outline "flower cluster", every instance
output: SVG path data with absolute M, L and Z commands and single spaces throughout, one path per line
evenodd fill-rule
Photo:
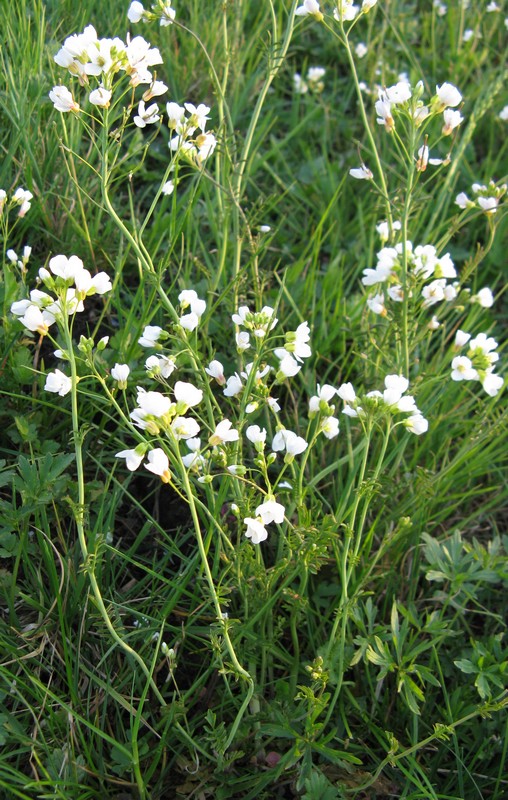
M 473 183 L 472 190 L 475 195 L 475 200 L 470 200 L 466 193 L 462 192 L 458 194 L 455 200 L 456 205 L 463 210 L 477 208 L 489 215 L 493 215 L 497 212 L 499 204 L 508 189 L 508 184 L 497 185 L 494 181 L 490 181 L 488 185 Z
M 94 276 L 85 268 L 81 259 L 75 256 L 56 255 L 49 261 L 49 270 L 43 267 L 39 271 L 39 278 L 54 295 L 34 288 L 30 293 L 30 298 L 14 302 L 11 306 L 11 313 L 16 316 L 27 330 L 38 333 L 43 336 L 47 334 L 50 327 L 63 315 L 71 315 L 84 310 L 83 302 L 85 298 L 94 294 L 102 295 L 112 289 L 110 278 L 105 272 L 99 272 Z
M 53 59 L 58 65 L 68 70 L 70 74 L 77 77 L 81 85 L 88 85 L 90 77 L 94 77 L 101 82 L 99 88 L 103 97 L 96 96 L 95 105 L 107 105 L 111 97 L 111 91 L 116 73 L 123 72 L 129 77 L 131 86 L 152 83 L 153 77 L 150 68 L 163 63 L 159 50 L 151 47 L 149 43 L 139 36 L 133 38 L 126 43 L 118 37 L 99 39 L 95 28 L 89 24 L 82 33 L 69 36 Z
M 127 14 L 129 20 L 133 25 L 141 21 L 148 22 L 159 19 L 159 25 L 163 27 L 171 25 L 174 22 L 176 14 L 175 10 L 172 6 L 172 0 L 158 0 L 158 3 L 152 5 L 152 11 L 147 11 L 139 0 L 133 0 L 130 5 Z
M 410 432 L 420 436 L 428 430 L 428 422 L 417 408 L 414 396 L 405 394 L 409 386 L 409 382 L 404 376 L 392 374 L 386 376 L 384 383 L 385 387 L 382 393 L 377 390 L 371 391 L 363 395 L 357 395 L 351 383 L 342 384 L 337 391 L 338 396 L 344 401 L 343 413 L 350 417 L 366 418 L 370 416 L 375 419 L 380 416 L 395 415 L 402 413 L 409 414 L 406 418 L 395 424 L 402 424 Z
M 461 349 L 468 345 L 467 355 L 458 355 L 452 361 L 452 369 L 451 378 L 455 381 L 466 381 L 479 380 L 485 392 L 490 396 L 496 396 L 502 387 L 504 378 L 494 373 L 495 365 L 499 359 L 499 355 L 496 351 L 498 344 L 493 338 L 484 333 L 480 333 L 473 340 L 470 334 L 458 329 L 455 339 L 455 349 Z
M 373 313 L 386 316 L 388 312 L 385 303 L 388 298 L 397 303 L 404 302 L 403 273 L 403 264 L 405 255 L 408 268 L 406 280 L 406 289 L 409 298 L 420 297 L 422 306 L 426 308 L 440 302 L 451 302 L 457 297 L 459 285 L 457 281 L 448 284 L 447 280 L 457 278 L 457 273 L 449 253 L 439 256 L 433 245 L 419 245 L 414 248 L 411 242 L 407 241 L 405 247 L 401 242 L 392 247 L 384 247 L 378 252 L 376 267 L 363 270 L 362 283 L 366 286 L 386 285 L 386 291 L 367 297 L 367 305 Z
M 310 91 L 310 92 L 318 94 L 324 91 L 324 81 L 322 80 L 326 72 L 325 68 L 321 67 L 309 67 L 305 79 L 303 79 L 300 73 L 295 73 L 293 77 L 294 90 L 298 94 L 305 94 Z
M 443 117 L 442 135 L 447 136 L 464 121 L 460 111 L 454 109 L 462 102 L 462 96 L 456 87 L 448 83 L 444 83 L 440 86 L 436 86 L 436 93 L 427 107 L 420 99 L 423 93 L 423 85 L 420 81 L 413 91 L 407 80 L 401 80 L 395 85 L 379 90 L 375 109 L 377 116 L 376 120 L 379 125 L 383 125 L 388 132 L 392 132 L 395 127 L 395 116 L 399 113 L 410 116 L 416 125 L 420 126 L 429 117 L 442 113 Z M 423 154 L 419 153 L 420 159 Z
M 7 192 L 3 189 L 0 189 L 0 217 L 6 208 L 7 212 L 10 208 L 19 207 L 18 212 L 18 217 L 23 218 L 29 210 L 31 206 L 31 201 L 33 198 L 33 194 L 29 191 L 22 188 L 18 187 L 13 193 L 9 201 Z
M 197 107 L 191 103 L 185 103 L 181 106 L 173 101 L 166 105 L 169 129 L 174 133 L 169 143 L 170 150 L 179 152 L 196 161 L 199 165 L 214 152 L 217 143 L 214 134 L 205 130 L 210 108 L 204 104 L 199 104 Z
M 18 267 L 22 275 L 25 275 L 27 271 L 27 265 L 31 255 L 32 249 L 30 246 L 26 245 L 23 249 L 23 253 L 21 257 L 18 257 L 17 253 L 12 249 L 8 249 L 6 252 L 6 256 L 9 261 L 14 265 Z
M 334 19 L 339 22 L 353 21 L 357 16 L 361 12 L 365 14 L 376 5 L 377 0 L 363 0 L 361 7 L 354 4 L 354 0 L 336 0 L 336 6 L 333 13 Z

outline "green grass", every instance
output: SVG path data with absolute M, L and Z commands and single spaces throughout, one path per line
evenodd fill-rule
M 506 595 L 508 557 L 505 396 L 488 397 L 477 382 L 450 381 L 455 331 L 486 332 L 498 340 L 502 375 L 506 326 L 506 200 L 494 215 L 458 209 L 454 197 L 474 184 L 507 181 L 508 147 L 500 111 L 507 103 L 505 17 L 451 0 L 442 18 L 429 2 L 381 1 L 351 29 L 350 38 L 357 78 L 373 90 L 359 94 L 340 29 L 326 6 L 324 23 L 292 15 L 298 2 L 179 3 L 170 28 L 153 22 L 129 27 L 160 50 L 165 63 L 155 68 L 170 90 L 160 101 L 207 103 L 218 145 L 201 169 L 179 158 L 171 175 L 167 123 L 142 129 L 122 122 L 122 107 L 131 104 L 132 90 L 106 112 L 88 105 L 85 88 L 52 60 L 66 37 L 94 23 L 99 37 L 127 36 L 127 3 L 12 3 L 2 16 L 0 189 L 28 188 L 35 197 L 25 218 L 6 206 L 0 218 L 3 249 L 0 505 L 0 796 L 26 798 L 239 798 L 501 800 L 508 793 Z M 249 413 L 240 399 L 226 397 L 203 368 L 219 358 L 228 377 L 255 357 L 237 353 L 231 316 L 241 306 L 275 306 L 279 324 L 256 350 L 257 365 L 277 362 L 270 351 L 303 321 L 310 323 L 312 353 L 296 376 L 271 387 L 281 406 L 280 423 L 311 442 L 318 422 L 308 418 L 308 402 L 318 385 L 352 383 L 358 395 L 382 388 L 386 374 L 404 374 L 430 429 L 416 437 L 379 410 L 362 419 L 346 417 L 335 396 L 340 435 L 318 441 L 289 464 L 259 456 L 244 435 L 251 423 L 268 429 L 266 457 L 278 422 L 265 406 L 266 384 L 250 382 L 261 407 Z M 471 302 L 466 290 L 453 303 L 421 308 L 416 298 L 389 305 L 386 318 L 369 312 L 361 278 L 382 246 L 375 226 L 389 214 L 402 222 L 408 239 L 451 254 L 464 288 L 492 287 L 497 302 L 487 309 Z M 170 395 L 176 379 L 201 387 L 206 400 L 188 414 L 199 419 L 203 446 L 219 421 L 228 417 L 241 437 L 214 452 L 210 484 L 184 468 L 172 435 L 134 429 L 129 421 L 138 386 Z M 38 272 L 55 254 L 78 255 L 92 274 L 105 270 L 112 279 L 112 291 L 85 299 L 85 311 L 49 330 L 71 359 L 57 362 L 52 341 L 22 328 L 9 309 L 35 287 Z M 396 117 L 396 136 L 375 123 L 376 85 L 392 86 L 405 71 L 413 87 L 422 80 L 427 104 L 438 85 L 448 81 L 461 89 L 463 122 L 451 137 L 441 137 L 441 120 L 432 119 L 427 130 L 432 157 L 452 154 L 449 166 L 414 169 L 423 134 L 402 113 Z M 164 351 L 177 357 L 178 370 L 161 386 L 147 376 L 139 340 L 146 325 L 161 325 L 168 333 Z M 166 450 L 171 476 L 168 485 L 142 467 L 130 473 L 115 453 L 140 443 Z M 286 511 L 283 524 L 267 523 L 268 539 L 255 546 L 243 534 L 270 487 Z M 198 330 L 186 335 L 178 325 L 178 293 L 190 287 L 208 302 Z M 292 75 L 318 65 L 326 68 L 323 93 L 295 94 Z M 55 112 L 47 92 L 60 83 L 71 88 L 83 110 L 79 115 Z M 46 375 L 57 366 L 74 380 L 65 398 L 45 391 Z M 368 181 L 354 181 L 347 172 L 363 160 L 386 185 L 386 198 Z M 33 246 L 26 276 L 5 254 Z M 116 362 L 131 368 L 125 393 L 109 377 Z M 178 182 L 171 197 L 159 193 L 169 176 Z M 225 465 L 245 464 L 246 475 L 228 475 Z M 431 333 L 426 326 L 435 312 L 442 325 Z M 353 54 L 361 40 L 369 47 L 364 59 Z M 106 349 L 96 350 L 102 336 L 110 336 Z M 466 29 L 482 33 L 465 43 Z

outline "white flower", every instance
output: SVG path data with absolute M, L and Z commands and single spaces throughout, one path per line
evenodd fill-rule
M 371 8 L 375 6 L 377 2 L 377 0 L 363 0 L 362 5 L 362 10 L 364 13 L 368 12 Z
M 163 482 L 168 483 L 170 482 L 171 478 L 169 467 L 169 459 L 165 452 L 160 448 L 155 448 L 147 453 L 147 457 L 148 463 L 145 463 L 145 468 L 156 475 L 160 476 Z
M 145 369 L 153 375 L 159 375 L 165 379 L 169 378 L 176 368 L 176 365 L 174 359 L 169 357 L 163 356 L 151 355 L 145 362 Z
M 190 306 L 191 311 L 200 319 L 206 309 L 206 301 L 200 299 L 195 291 L 196 290 L 190 290 L 182 290 L 177 298 L 183 310 Z
M 303 95 L 308 92 L 308 85 L 305 80 L 301 77 L 300 73 L 295 73 L 293 76 L 293 82 L 295 93 Z
M 147 108 L 145 107 L 145 103 L 142 99 L 138 105 L 138 114 L 134 116 L 133 120 L 136 126 L 142 128 L 146 127 L 146 125 L 153 124 L 160 120 L 159 110 L 157 105 L 155 102 Z
M 459 111 L 450 109 L 445 109 L 443 113 L 444 124 L 442 130 L 443 135 L 450 135 L 454 129 L 460 125 L 464 118 L 462 116 Z
M 168 118 L 168 124 L 170 128 L 177 128 L 185 117 L 185 108 L 174 102 L 168 102 L 166 105 L 166 110 Z
M 98 88 L 90 92 L 89 98 L 89 102 L 93 105 L 101 107 L 108 107 L 112 96 L 112 92 L 100 85 Z
M 223 365 L 218 360 L 212 360 L 208 366 L 209 367 L 205 367 L 205 372 L 211 377 L 215 378 L 215 379 L 219 385 L 224 385 L 226 382 Z
M 316 20 L 320 21 L 323 19 L 323 15 L 320 10 L 319 2 L 316 0 L 304 0 L 303 4 L 295 9 L 295 16 L 313 16 Z
M 499 114 L 499 118 L 503 121 L 508 121 L 508 105 L 505 105 Z
M 203 391 L 193 386 L 192 384 L 180 381 L 176 381 L 174 388 L 174 395 L 177 402 L 187 407 L 193 407 L 199 404 L 203 398 Z
M 474 351 L 474 350 L 479 349 L 483 354 L 487 354 L 496 349 L 499 344 L 495 341 L 493 337 L 489 337 L 484 333 L 479 333 L 475 338 L 470 340 L 470 349 Z
M 142 98 L 146 102 L 147 102 L 157 96 L 160 96 L 168 91 L 167 85 L 163 82 L 158 80 L 154 80 L 150 85 L 150 87 L 143 93 Z
M 460 104 L 462 100 L 462 96 L 458 90 L 454 85 L 445 82 L 440 86 L 436 86 L 436 95 L 443 108 L 448 107 L 454 107 Z
M 74 99 L 71 93 L 67 87 L 60 85 L 54 87 L 49 93 L 49 98 L 53 103 L 56 110 L 63 113 L 80 110 L 80 106 Z
M 175 184 L 173 180 L 168 180 L 168 181 L 164 183 L 161 190 L 164 195 L 168 196 L 172 194 L 174 190 L 175 186 Z
M 393 374 L 391 374 L 385 377 L 385 390 L 383 393 L 383 400 L 388 405 L 394 405 L 398 403 L 402 396 L 409 386 L 409 382 L 404 376 Z
M 274 437 L 272 443 L 272 450 L 275 452 L 286 450 L 286 452 L 289 456 L 293 456 L 303 453 L 308 446 L 308 443 L 301 437 L 297 436 L 297 434 L 289 430 L 284 429 L 277 432 Z
M 355 48 L 355 52 L 358 58 L 362 59 L 366 55 L 368 51 L 368 47 L 363 42 L 359 42 L 356 46 Z
M 338 389 L 337 393 L 340 398 L 346 403 L 351 404 L 355 402 L 356 398 L 356 394 L 352 384 L 350 382 L 342 384 Z
M 160 326 L 146 326 L 143 331 L 143 334 L 138 341 L 139 344 L 144 347 L 153 347 L 158 340 L 163 330 Z
M 384 93 L 381 93 L 381 96 L 375 104 L 375 109 L 377 116 L 376 122 L 380 125 L 384 125 L 387 131 L 390 132 L 394 129 L 394 121 L 392 113 L 392 104 L 384 97 Z
M 145 14 L 145 10 L 141 2 L 137 0 L 133 0 L 128 10 L 127 14 L 128 18 L 131 23 L 135 24 L 139 22 L 144 18 Z
M 240 377 L 236 372 L 234 375 L 227 379 L 226 387 L 223 391 L 223 394 L 228 397 L 233 397 L 238 395 L 242 391 L 243 385 Z
M 236 343 L 237 351 L 240 352 L 244 351 L 250 347 L 250 337 L 248 331 L 241 331 L 236 333 L 235 338 Z
M 422 288 L 422 296 L 424 299 L 423 307 L 429 307 L 432 305 L 445 299 L 445 291 L 446 281 L 443 279 L 437 279 Z
M 126 461 L 126 466 L 129 471 L 135 471 L 139 467 L 142 462 L 144 458 L 144 449 L 142 446 L 141 448 L 143 452 L 138 452 L 138 449 L 127 450 L 123 450 L 115 454 L 115 457 L 120 458 L 124 458 Z
M 329 416 L 322 419 L 320 425 L 320 430 L 324 435 L 327 439 L 331 439 L 339 434 L 339 423 L 338 419 L 332 416 Z
M 118 388 L 122 389 L 126 389 L 128 377 L 130 373 L 130 367 L 126 364 L 121 364 L 115 363 L 114 367 L 111 370 L 111 376 L 118 384 Z
M 469 199 L 465 193 L 461 191 L 456 197 L 455 202 L 461 209 L 465 209 L 473 205 L 475 205 Z
M 282 348 L 277 348 L 274 352 L 277 357 L 281 358 L 276 377 L 277 381 L 282 381 L 287 378 L 295 376 L 301 369 L 301 365 L 296 360 L 293 356 Z
M 475 295 L 471 297 L 471 302 L 476 302 L 481 306 L 485 308 L 490 308 L 494 303 L 494 297 L 492 292 L 490 288 L 484 287 Z
M 215 135 L 211 133 L 203 133 L 194 140 L 197 148 L 196 160 L 199 166 L 213 153 L 216 147 L 217 143 Z
M 322 410 L 324 413 L 329 412 L 329 403 L 338 391 L 332 386 L 328 384 L 321 386 L 318 383 L 317 388 L 317 395 L 311 397 L 309 401 L 309 414 L 315 414 Z
M 428 145 L 424 145 L 418 149 L 418 159 L 416 165 L 416 169 L 422 172 L 426 170 L 428 163 L 435 166 L 443 163 L 443 159 L 430 158 L 430 153 Z
M 336 8 L 334 8 L 333 16 L 336 21 L 353 21 L 359 12 L 359 7 L 353 4 L 353 0 L 336 0 Z
M 504 382 L 502 377 L 492 372 L 487 372 L 482 382 L 482 386 L 483 388 L 489 396 L 496 396 L 502 387 Z
M 159 392 L 145 390 L 141 387 L 137 387 L 137 400 L 139 408 L 144 414 L 158 418 L 160 418 L 168 414 L 171 408 L 171 402 L 169 398 Z
M 489 3 L 485 9 L 487 13 L 497 12 L 501 10 L 498 4 L 493 0 L 493 1 Z
M 174 21 L 176 15 L 176 11 L 171 6 L 171 0 L 166 0 L 166 1 L 162 9 L 162 13 L 160 19 L 160 26 L 165 27 L 171 25 Z
M 428 421 L 421 414 L 417 413 L 412 415 L 402 422 L 408 430 L 416 435 L 420 435 L 424 433 L 428 430 Z
M 410 84 L 406 81 L 400 81 L 393 86 L 389 87 L 385 90 L 384 94 L 389 103 L 396 104 L 401 104 L 408 101 L 412 95 Z
M 232 422 L 226 419 L 218 423 L 213 434 L 209 438 L 209 444 L 212 446 L 216 446 L 224 443 L 238 441 L 239 437 L 238 431 L 232 428 Z
M 387 313 L 386 308 L 384 302 L 384 294 L 381 293 L 367 298 L 367 305 L 372 312 L 379 315 L 385 316 Z
M 190 332 L 194 331 L 199 325 L 199 318 L 197 314 L 191 311 L 190 313 L 183 315 L 179 318 L 179 322 L 182 328 L 186 329 Z
M 60 396 L 64 396 L 70 392 L 72 388 L 72 380 L 57 368 L 55 371 L 47 374 L 46 381 L 44 388 L 47 391 L 59 394 Z
M 455 347 L 462 348 L 471 338 L 471 334 L 465 332 L 459 329 L 457 330 L 454 342 Z
M 478 204 L 485 213 L 490 214 L 496 213 L 499 201 L 499 198 L 493 197 L 478 197 L 477 200 Z
M 182 416 L 178 416 L 171 422 L 171 428 L 176 439 L 188 439 L 196 437 L 200 430 L 200 426 L 196 420 L 192 418 L 187 418 Z
M 191 103 L 185 103 L 184 106 L 185 110 L 190 114 L 189 122 L 192 132 L 197 127 L 204 133 L 207 121 L 210 119 L 207 115 L 209 114 L 211 108 L 204 104 L 200 103 L 197 107 Z
M 259 520 L 251 518 L 245 518 L 244 522 L 247 527 L 245 534 L 246 537 L 251 539 L 253 544 L 258 544 L 267 539 L 268 534 L 263 524 Z
M 45 309 L 41 310 L 38 306 L 29 304 L 22 315 L 19 315 L 19 320 L 24 327 L 33 332 L 36 332 L 43 336 L 47 334 L 50 326 L 55 322 L 55 316 L 50 312 Z M 16 305 L 15 311 L 21 310 L 21 307 Z M 22 303 L 25 301 L 19 301 Z
M 258 451 L 261 452 L 264 448 L 267 433 L 265 428 L 261 429 L 259 425 L 252 425 L 248 426 L 245 432 L 247 439 L 253 443 Z
M 64 255 L 57 255 L 50 259 L 49 268 L 54 275 L 61 278 L 66 281 L 75 280 L 77 274 L 82 272 L 84 268 L 83 261 L 73 254 L 69 258 Z
M 274 522 L 277 524 L 281 524 L 284 520 L 285 509 L 283 505 L 273 500 L 268 500 L 257 507 L 255 512 L 257 517 L 261 517 L 263 524 L 266 525 Z
M 452 368 L 451 379 L 455 381 L 470 380 L 474 380 L 478 378 L 478 372 L 473 368 L 471 360 L 465 356 L 457 356 L 452 361 Z
M 307 322 L 303 322 L 297 327 L 296 331 L 286 334 L 286 339 L 285 350 L 290 353 L 292 353 L 297 360 L 299 360 L 310 357 L 312 354 L 311 347 L 307 344 L 310 339 L 310 330 Z
M 353 168 L 349 170 L 349 174 L 354 178 L 360 180 L 370 180 L 374 177 L 372 172 L 366 165 L 362 163 L 362 165 L 358 168 Z

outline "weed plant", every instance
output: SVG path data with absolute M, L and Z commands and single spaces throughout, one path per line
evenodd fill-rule
M 2 9 L 0 198 L 2 342 L 0 587 L 0 796 L 8 798 L 239 798 L 499 800 L 508 796 L 507 497 L 503 352 L 506 335 L 507 24 L 502 2 L 379 0 L 319 2 L 283 0 L 131 3 L 96 0 L 19 0 Z

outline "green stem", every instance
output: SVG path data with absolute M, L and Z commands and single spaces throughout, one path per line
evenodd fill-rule
M 78 398 L 77 386 L 78 382 L 76 363 L 71 335 L 66 321 L 63 330 L 70 367 L 72 384 L 71 393 L 72 429 L 76 461 L 76 467 L 78 491 L 78 505 L 75 513 L 77 533 L 83 561 L 83 566 L 88 578 L 95 604 L 109 632 L 114 640 L 126 654 L 136 661 L 150 685 L 161 706 L 166 706 L 166 703 L 153 679 L 152 675 L 140 655 L 122 639 L 116 630 L 108 614 L 94 571 L 94 554 L 89 552 L 85 532 L 84 522 L 85 510 L 85 481 L 82 448 L 82 436 L 79 425 Z

